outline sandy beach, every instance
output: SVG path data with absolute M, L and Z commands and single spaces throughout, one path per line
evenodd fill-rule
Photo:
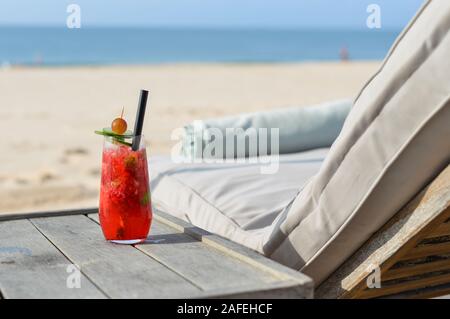
M 125 106 L 125 117 L 131 125 L 134 119 L 139 89 L 144 88 L 151 90 L 150 105 L 144 131 L 149 147 L 149 155 L 168 154 L 175 142 L 170 139 L 171 131 L 193 120 L 291 106 L 303 106 L 335 99 L 353 97 L 378 67 L 379 62 L 362 62 L 340 63 L 327 63 L 267 64 L 191 64 L 169 65 L 46 68 L 0 68 L 0 121 L 3 131 L 0 173 L 0 212 L 50 210 L 65 208 L 97 206 L 102 138 L 92 132 L 109 125 L 112 119 L 120 115 L 121 109 Z

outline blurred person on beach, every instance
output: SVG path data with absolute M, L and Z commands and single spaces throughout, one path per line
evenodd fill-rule
M 350 59 L 349 52 L 346 46 L 342 46 L 339 53 L 340 58 L 341 62 L 345 62 L 350 61 L 348 60 Z

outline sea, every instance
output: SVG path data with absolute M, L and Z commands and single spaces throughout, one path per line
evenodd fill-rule
M 378 60 L 384 57 L 400 32 L 393 30 L 290 30 L 244 29 L 134 28 L 86 28 L 74 29 L 50 27 L 14 27 L 0 26 L 0 66 L 17 65 L 34 65 L 57 66 L 132 64 L 191 63 L 278 63 L 314 61 L 333 61 L 342 59 L 357 60 Z

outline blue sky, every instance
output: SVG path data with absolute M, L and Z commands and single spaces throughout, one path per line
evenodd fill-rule
M 75 3 L 81 6 L 82 27 L 97 26 L 125 26 L 212 27 L 285 28 L 333 28 L 360 29 L 365 28 L 365 22 L 368 15 L 365 10 L 369 4 L 375 3 L 381 7 L 382 27 L 386 29 L 402 29 L 420 6 L 423 0 L 145 0 L 29 0 L 0 0 L 0 25 L 45 25 L 64 26 L 67 17 L 66 8 L 68 4 Z

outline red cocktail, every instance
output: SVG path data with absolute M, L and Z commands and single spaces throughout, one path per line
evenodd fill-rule
M 149 184 L 148 169 L 146 151 L 142 137 L 139 148 L 135 151 L 128 145 L 113 137 L 105 137 L 103 152 L 101 184 L 99 213 L 101 226 L 106 239 L 115 243 L 132 244 L 138 243 L 143 241 L 147 238 L 152 218 L 151 202 Z

